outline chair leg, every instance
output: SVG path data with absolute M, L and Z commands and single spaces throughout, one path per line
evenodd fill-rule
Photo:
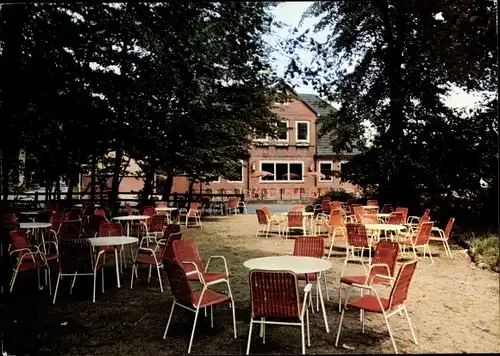
M 339 325 L 339 326 L 336 339 L 335 346 L 338 347 L 338 343 L 341 331 L 342 325 L 344 314 L 345 309 L 342 309 Z
M 163 294 L 163 292 L 162 280 L 160 272 L 160 268 L 158 265 L 156 266 L 158 278 L 160 286 L 160 289 Z
M 58 288 L 59 286 L 59 282 L 61 278 L 61 274 L 60 271 L 58 274 L 58 278 L 57 279 L 55 291 L 53 299 L 53 303 L 54 305 L 56 300 Z
M 385 313 L 383 314 L 386 325 L 388 329 L 389 335 L 391 339 L 391 341 L 393 345 L 395 353 L 396 354 L 398 353 L 394 338 L 393 337 L 391 329 L 387 318 L 385 314 Z
M 323 276 L 325 288 L 325 292 L 327 300 L 328 302 L 329 300 L 329 293 L 327 285 L 326 272 L 327 271 L 323 272 Z
M 150 283 L 151 276 L 152 270 L 152 265 L 149 265 L 148 272 L 148 283 Z
M 210 309 L 211 324 L 211 328 L 213 328 L 213 307 L 211 304 Z
M 304 325 L 304 321 L 302 318 L 301 323 L 301 338 L 302 350 L 302 354 L 305 355 L 305 334 Z
M 247 344 L 246 355 L 249 355 L 250 350 L 251 338 L 253 326 L 253 318 L 251 318 L 250 322 L 248 338 Z
M 165 339 L 167 334 L 168 330 L 171 320 L 174 310 L 176 303 L 177 302 L 173 301 L 171 310 L 167 323 L 166 327 L 164 332 L 163 339 Z
M 446 240 L 444 241 L 448 252 L 451 259 L 453 259 L 453 256 L 451 250 L 447 241 Z
M 104 292 L 104 269 L 102 265 L 101 267 L 101 290 L 103 294 Z
M 307 338 L 308 344 L 307 342 L 308 347 L 312 346 L 310 344 L 310 335 L 309 318 L 309 313 L 307 309 L 306 311 L 306 326 L 307 334 Z
M 408 322 L 409 327 L 415 344 L 418 345 L 418 342 L 412 326 L 409 316 L 407 311 L 406 306 L 403 308 L 404 312 L 404 313 Z
M 130 285 L 130 289 L 134 288 L 133 287 L 134 273 L 137 267 L 136 268 L 136 264 L 133 264 L 132 267 L 131 280 Z
M 427 250 L 429 254 L 432 265 L 433 263 L 433 258 L 431 253 L 429 244 L 427 243 L 424 247 L 424 252 L 426 247 L 427 249 Z
M 191 349 L 193 340 L 198 316 L 199 312 L 199 308 L 197 308 L 195 313 L 195 317 L 193 325 L 193 327 L 192 331 L 188 348 L 188 354 L 190 354 Z
M 53 295 L 51 293 L 51 279 L 50 268 L 47 264 L 47 270 L 46 272 L 48 276 L 48 281 L 49 291 L 49 295 Z
M 75 273 L 73 277 L 73 278 L 70 288 L 70 294 L 72 294 L 72 290 L 74 287 L 76 281 L 77 273 Z
M 96 282 L 97 276 L 96 271 L 94 271 L 93 278 L 93 303 L 95 303 L 95 296 L 96 286 Z

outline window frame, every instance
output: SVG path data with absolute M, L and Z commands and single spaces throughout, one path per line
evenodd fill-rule
M 304 120 L 297 120 L 299 121 L 295 121 L 295 137 L 296 143 L 305 143 L 309 144 L 311 135 L 310 134 L 310 121 Z M 304 122 L 307 126 L 307 139 L 299 139 L 298 136 L 299 132 L 298 128 L 298 124 L 304 124 Z
M 289 120 L 281 120 L 281 122 L 286 124 L 286 139 L 281 139 L 277 137 L 275 138 L 275 142 L 283 144 L 284 143 L 289 144 L 290 136 L 290 124 Z
M 331 161 L 319 161 L 318 164 L 318 172 L 321 173 L 321 165 L 324 164 L 329 164 L 332 174 L 331 173 L 331 178 L 321 178 L 321 176 L 319 176 L 319 180 L 317 180 L 321 183 L 322 182 L 333 182 L 334 180 L 334 163 Z
M 239 181 L 235 181 L 227 180 L 228 183 L 243 183 L 244 181 L 244 162 L 243 160 L 239 160 L 241 164 L 241 180 Z
M 290 164 L 301 164 L 302 168 L 302 176 L 300 180 L 276 180 L 276 176 L 273 176 L 274 180 L 263 180 L 261 176 L 259 179 L 259 183 L 265 183 L 263 184 L 270 183 L 304 183 L 305 180 L 304 177 L 305 172 L 304 169 L 305 166 L 304 161 L 294 161 L 274 160 L 261 160 L 259 163 L 259 167 L 262 172 L 263 168 L 262 170 L 262 164 L 274 164 L 274 171 L 276 174 L 276 164 L 288 164 L 288 173 L 290 173 Z

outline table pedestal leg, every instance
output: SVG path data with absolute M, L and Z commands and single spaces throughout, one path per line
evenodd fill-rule
M 319 294 L 320 302 L 322 310 L 324 321 L 327 334 L 328 332 L 329 334 L 329 327 L 328 325 L 326 313 L 323 299 L 322 290 L 319 275 L 318 273 L 317 278 L 317 286 Z
M 121 288 L 120 282 L 119 267 L 119 262 L 117 249 L 116 246 L 114 250 L 115 256 L 115 265 L 116 269 L 117 285 L 118 288 Z

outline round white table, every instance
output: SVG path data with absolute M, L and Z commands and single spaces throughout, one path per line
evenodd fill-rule
M 129 243 L 131 249 L 131 244 L 138 242 L 138 238 L 134 237 L 124 236 L 109 236 L 107 237 L 100 237 L 88 238 L 93 247 L 108 246 L 112 246 L 114 247 L 117 284 L 118 288 L 121 288 L 119 272 L 119 264 L 117 246 L 120 245 L 122 246 Z M 131 252 L 132 255 L 132 249 Z
M 177 210 L 177 208 L 175 207 L 155 207 L 155 210 L 158 211 L 165 211 L 169 212 Z
M 24 215 L 39 215 L 37 214 L 41 212 L 44 210 L 39 210 L 41 211 L 24 211 L 19 213 L 19 214 Z
M 378 231 L 380 232 L 381 230 L 388 231 L 393 231 L 398 232 L 402 230 L 406 229 L 406 227 L 402 225 L 394 224 L 373 224 L 367 223 L 369 224 L 364 224 L 366 229 Z M 391 235 L 391 241 L 393 241 L 393 235 Z
M 145 215 L 126 215 L 128 216 L 123 216 L 113 217 L 112 220 L 121 221 L 125 221 L 128 223 L 126 224 L 127 230 L 127 236 L 129 236 L 130 230 L 130 222 L 132 221 L 139 220 L 146 220 L 151 218 L 151 216 Z
M 261 257 L 248 260 L 243 263 L 244 267 L 251 270 L 257 269 L 275 271 L 279 270 L 286 271 L 291 271 L 297 274 L 318 273 L 327 271 L 332 267 L 330 262 L 324 259 L 311 257 L 297 256 L 271 256 L 269 257 Z M 329 330 L 326 313 L 322 294 L 319 275 L 316 280 L 324 321 L 326 330 L 329 334 Z
M 83 204 L 79 203 L 77 204 L 75 204 L 74 207 L 81 208 L 83 207 Z M 94 207 L 101 207 L 101 205 L 99 204 L 93 204 Z
M 42 233 L 38 234 L 41 228 L 42 229 L 47 228 L 52 226 L 52 224 L 43 222 L 24 222 L 19 224 L 21 229 L 33 230 L 33 235 L 36 240 L 37 244 L 39 242 L 38 239 L 39 235 L 41 237 L 42 245 L 44 251 L 42 252 L 46 253 L 45 247 L 45 243 L 44 238 Z

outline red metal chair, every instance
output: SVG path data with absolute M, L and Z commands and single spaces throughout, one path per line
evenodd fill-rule
M 15 213 L 8 213 L 10 214 L 5 214 L 3 217 L 3 222 L 4 224 L 9 223 L 15 223 L 17 222 L 17 218 Z
M 94 211 L 94 215 L 98 216 L 102 216 L 106 218 L 106 213 L 104 209 L 96 208 Z
M 290 271 L 277 271 L 251 270 L 249 277 L 250 281 L 251 303 L 251 316 L 246 354 L 249 355 L 252 332 L 254 322 L 261 325 L 261 335 L 265 344 L 265 324 L 301 326 L 301 332 L 302 354 L 305 354 L 305 337 L 304 326 L 306 327 L 307 335 L 307 343 L 310 347 L 309 316 L 308 306 L 307 303 L 312 286 L 309 282 L 304 289 L 304 296 L 302 300 L 299 291 L 297 275 Z
M 104 270 L 99 260 L 104 251 L 100 251 L 94 261 L 92 249 L 92 246 L 88 239 L 72 239 L 60 241 L 59 252 L 60 250 L 59 266 L 59 270 L 53 302 L 54 305 L 55 303 L 60 280 L 62 276 L 71 276 L 73 277 L 70 289 L 70 295 L 76 281 L 76 276 L 87 276 L 91 275 L 94 277 L 93 290 L 93 302 L 95 302 L 95 295 L 97 275 L 97 271 L 101 268 L 101 285 L 102 293 L 104 293 Z
M 157 241 L 157 245 L 158 247 L 163 246 L 171 234 L 177 233 L 181 231 L 181 228 L 179 224 L 167 224 L 164 229 L 163 237 L 159 240 Z
M 118 222 L 110 222 L 106 220 L 100 224 L 98 230 L 98 236 L 102 237 L 123 236 L 123 226 Z M 120 259 L 120 270 L 123 274 L 123 270 L 122 266 L 126 268 L 126 265 L 123 245 L 120 246 L 100 246 L 98 251 L 104 251 L 105 253 L 103 256 L 103 265 L 105 265 L 106 255 L 110 253 L 115 253 L 115 247 Z M 133 256 L 131 246 L 130 244 L 130 249 L 131 259 Z
M 188 348 L 188 354 L 190 354 L 197 321 L 200 309 L 210 307 L 211 321 L 211 327 L 213 327 L 213 305 L 230 302 L 232 308 L 234 331 L 234 337 L 237 338 L 236 320 L 234 302 L 229 283 L 226 279 L 217 279 L 206 283 L 201 291 L 193 291 L 189 282 L 188 275 L 182 265 L 177 261 L 166 259 L 164 262 L 165 271 L 169 280 L 173 301 L 172 307 L 165 330 L 163 337 L 165 339 L 169 328 L 174 309 L 176 305 L 195 313 L 195 318 Z M 221 283 L 226 283 L 228 290 L 228 295 L 218 293 L 208 287 Z M 197 274 L 194 270 L 191 274 Z
M 436 231 L 438 234 L 438 236 L 433 236 L 431 233 L 430 240 L 431 241 L 438 241 L 443 242 L 443 246 L 448 257 L 449 256 L 453 260 L 453 256 L 449 246 L 448 241 L 450 239 L 451 235 L 451 231 L 453 227 L 455 219 L 453 217 L 451 218 L 450 218 L 446 226 L 444 232 L 442 229 L 438 228 L 433 228 L 432 232 L 433 231 Z
M 422 247 L 423 249 L 423 257 L 425 260 L 426 254 L 426 249 L 429 253 L 431 263 L 433 263 L 433 258 L 429 246 L 429 242 L 431 233 L 433 226 L 434 222 L 428 222 L 422 221 L 419 226 L 416 232 L 410 236 L 409 240 L 404 241 L 400 242 L 400 246 L 405 250 L 406 247 L 411 246 L 413 253 L 414 258 L 417 258 L 417 253 L 416 255 L 417 248 Z
M 145 206 L 143 209 L 143 215 L 151 216 L 151 217 L 155 215 L 155 207 L 149 206 Z
M 189 280 L 199 280 L 203 285 L 211 281 L 219 279 L 224 279 L 229 280 L 229 273 L 226 260 L 224 256 L 210 256 L 205 267 L 196 245 L 195 240 L 188 238 L 172 242 L 175 259 L 181 263 L 187 275 Z M 208 272 L 208 268 L 213 258 L 217 258 L 222 260 L 225 268 L 225 272 Z M 198 272 L 196 274 L 190 273 L 194 271 Z
M 61 225 L 60 227 L 58 239 L 60 241 L 64 239 L 76 239 L 80 236 L 82 228 L 82 224 L 81 220 L 65 220 Z
M 295 229 L 299 229 L 303 231 L 303 234 L 305 237 L 306 233 L 306 226 L 305 222 L 304 217 L 301 211 L 290 211 L 287 215 L 287 224 L 286 224 L 284 233 L 286 238 L 290 235 L 290 230 Z
M 401 212 L 392 212 L 386 222 L 388 224 L 392 224 L 399 225 L 404 223 L 403 217 L 403 213 Z
M 386 284 L 390 282 L 388 279 L 379 277 L 380 275 L 385 276 L 394 277 L 396 265 L 400 253 L 399 244 L 396 242 L 382 241 L 377 244 L 371 265 L 367 274 L 363 276 L 342 276 L 340 280 L 339 295 L 339 312 L 341 308 L 341 299 L 342 285 L 344 284 L 348 285 L 357 284 Z M 347 293 L 345 298 L 348 298 Z
M 422 216 L 422 217 L 413 216 L 409 216 L 407 219 L 407 223 L 413 225 L 417 225 L 423 218 L 425 222 L 426 221 L 430 221 L 430 215 L 429 217 L 430 212 L 430 209 L 428 208 L 426 209 L 425 209 L 424 213 Z
M 363 259 L 365 249 L 367 249 L 369 253 L 368 266 L 371 262 L 371 242 L 367 234 L 365 226 L 363 224 L 355 223 L 346 223 L 347 239 L 347 247 L 346 256 L 341 272 L 341 279 L 343 275 L 345 268 L 347 265 L 348 261 L 360 261 L 366 274 L 366 268 L 364 258 Z M 355 253 L 356 251 L 361 252 L 358 257 Z
M 170 233 L 169 235 L 165 234 L 166 238 L 162 239 L 163 243 L 163 249 L 161 253 L 161 256 L 162 260 L 167 259 L 175 259 L 175 256 L 173 248 L 173 241 L 177 241 L 182 239 L 182 232 L 178 232 Z
M 408 212 L 408 208 L 404 207 L 396 207 L 395 212 L 401 212 L 403 215 L 403 221 L 406 222 L 407 220 Z
M 66 214 L 62 212 L 53 212 L 50 218 L 49 222 L 51 225 L 51 230 L 56 234 L 54 235 L 59 236 L 59 233 L 61 225 L 66 219 Z
M 361 221 L 362 216 L 365 212 L 365 209 L 360 205 L 352 205 L 352 211 L 357 223 L 360 223 Z
M 403 264 L 400 269 L 396 278 L 389 297 L 387 298 L 381 298 L 375 289 L 370 284 L 352 284 L 349 288 L 354 287 L 369 291 L 370 295 L 364 295 L 357 299 L 350 302 L 346 299 L 342 311 L 337 335 L 335 345 L 337 348 L 342 326 L 344 313 L 347 308 L 357 309 L 361 310 L 362 320 L 362 331 L 364 334 L 364 312 L 371 312 L 383 315 L 395 353 L 398 353 L 397 349 L 388 320 L 388 318 L 403 311 L 406 317 L 415 344 L 418 344 L 408 313 L 406 306 L 406 301 L 408 297 L 408 290 L 417 265 L 417 261 L 413 261 L 408 263 Z M 376 276 L 380 278 L 389 278 L 379 275 Z
M 367 200 L 367 206 L 373 206 L 378 207 L 378 201 L 376 200 Z
M 198 210 L 199 204 L 198 202 L 191 202 L 190 205 L 189 211 L 180 213 L 180 217 L 185 217 L 185 226 L 188 227 L 188 221 L 190 218 L 195 220 L 195 225 L 201 227 L 202 229 L 201 214 Z
M 258 218 L 259 227 L 256 233 L 256 237 L 261 232 L 266 234 L 266 238 L 267 238 L 272 226 L 278 226 L 278 234 L 281 235 L 281 223 L 279 220 L 271 218 L 267 215 L 263 209 L 256 209 L 257 218 Z
M 97 236 L 97 235 L 100 230 L 100 226 L 104 223 L 108 222 L 108 221 L 105 216 L 97 215 L 91 215 L 85 220 L 83 224 L 82 229 L 87 236 L 85 237 L 92 237 Z
M 153 242 L 155 242 L 155 244 L 157 239 L 158 239 L 158 234 L 161 238 L 163 236 L 164 232 L 165 217 L 162 215 L 156 214 L 158 215 L 153 215 L 148 221 L 147 228 L 145 232 L 145 237 L 152 237 L 154 238 Z M 149 242 L 149 239 L 145 240 Z
M 18 229 L 10 231 L 10 237 L 9 256 L 14 259 L 12 264 L 13 270 L 13 274 L 10 283 L 10 292 L 12 292 L 18 273 L 21 272 L 33 270 L 37 270 L 38 280 L 38 285 L 40 290 L 40 277 L 39 270 L 42 268 L 46 268 L 48 276 L 49 293 L 51 294 L 51 289 L 50 268 L 48 262 L 59 258 L 59 253 L 57 243 L 50 241 L 43 242 L 37 246 L 30 243 L 27 234 L 26 229 Z M 42 249 L 45 250 L 50 250 L 47 255 L 43 253 L 41 247 L 43 247 L 47 245 L 49 246 Z M 50 245 L 53 245 L 53 249 L 50 249 Z
M 322 212 L 328 215 L 330 212 L 330 206 L 331 198 L 327 197 L 321 200 L 321 208 Z
M 384 204 L 382 208 L 380 213 L 385 214 L 389 214 L 393 212 L 393 208 L 391 204 Z
M 324 241 L 323 237 L 313 236 L 308 236 L 306 237 L 297 237 L 295 240 L 294 247 L 293 256 L 301 256 L 319 258 L 324 259 Z M 308 283 L 311 282 L 315 282 L 316 296 L 316 308 L 319 312 L 319 302 L 322 297 L 320 294 L 320 287 L 319 283 L 318 278 L 322 278 L 320 273 L 319 276 L 315 273 L 311 273 L 307 274 L 297 274 L 298 280 L 304 280 Z M 328 296 L 327 284 L 326 283 L 326 275 L 327 274 L 323 273 L 324 282 L 326 295 Z M 310 298 L 312 298 L 312 294 L 310 294 Z M 314 308 L 312 308 L 312 309 L 314 313 Z M 312 301 L 311 304 L 312 307 Z

